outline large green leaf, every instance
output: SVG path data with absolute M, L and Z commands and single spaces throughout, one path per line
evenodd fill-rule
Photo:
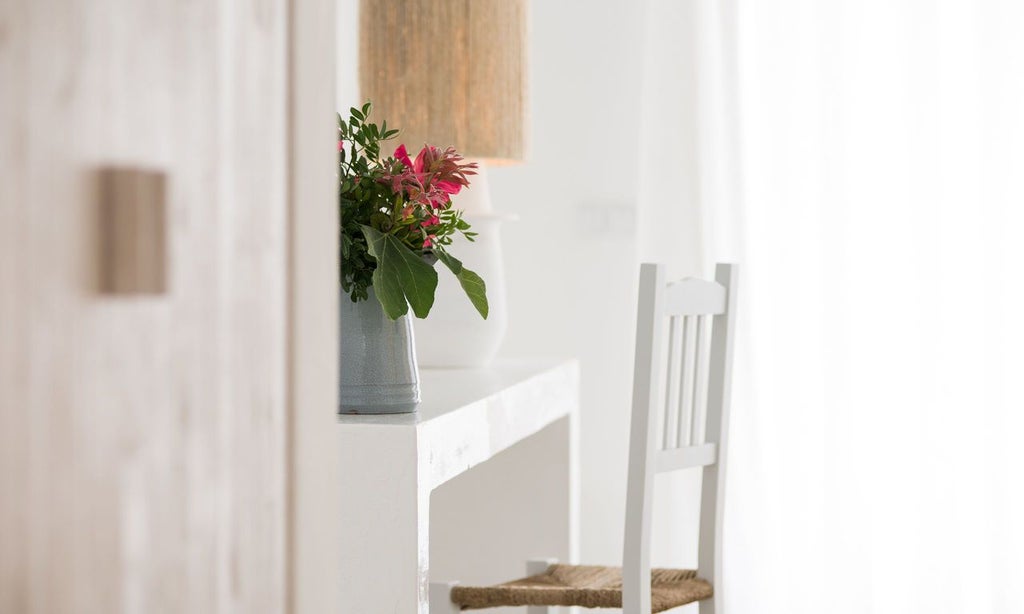
M 391 235 L 384 234 L 371 227 L 363 225 L 361 229 L 367 241 L 369 251 L 378 264 L 372 277 L 374 291 L 386 314 L 390 319 L 395 320 L 408 312 L 408 306 L 412 307 L 413 313 L 420 318 L 426 317 L 432 306 L 438 279 L 436 271 L 419 256 Z
M 455 274 L 465 292 L 476 309 L 485 320 L 488 316 L 489 307 L 487 299 L 485 282 L 479 275 L 463 266 L 462 262 L 441 249 L 434 251 L 440 261 Z

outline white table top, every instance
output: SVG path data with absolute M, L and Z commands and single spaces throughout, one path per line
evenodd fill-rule
M 375 434 L 370 439 L 378 441 L 380 437 L 393 438 L 398 446 L 415 443 L 424 477 L 428 478 L 428 488 L 433 488 L 540 430 L 551 423 L 574 412 L 578 403 L 578 368 L 575 360 L 502 360 L 484 369 L 422 369 L 421 374 L 422 402 L 417 412 L 410 414 L 373 415 L 339 415 L 338 421 L 348 445 L 358 445 L 362 435 Z

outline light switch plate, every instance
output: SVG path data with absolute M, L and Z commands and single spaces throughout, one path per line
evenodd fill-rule
M 577 205 L 577 218 L 579 229 L 584 236 L 607 238 L 611 237 L 620 238 L 633 235 L 637 227 L 636 214 L 636 208 L 632 203 L 615 201 L 605 201 L 587 202 Z

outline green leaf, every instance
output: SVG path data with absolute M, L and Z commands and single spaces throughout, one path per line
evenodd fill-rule
M 391 221 L 390 217 L 386 214 L 376 210 L 370 217 L 371 226 L 375 229 L 382 229 L 386 230 Z
M 486 284 L 479 275 L 463 266 L 462 262 L 452 256 L 445 251 L 437 249 L 433 252 L 443 264 L 455 274 L 461 286 L 476 309 L 485 320 L 488 316 L 489 308 L 486 293 Z
M 369 226 L 362 225 L 361 229 L 367 241 L 370 254 L 378 263 L 373 275 L 373 287 L 386 315 L 393 320 L 406 314 L 410 305 L 416 317 L 423 318 L 427 316 L 433 303 L 437 282 L 437 272 L 419 256 L 391 235 L 384 234 Z

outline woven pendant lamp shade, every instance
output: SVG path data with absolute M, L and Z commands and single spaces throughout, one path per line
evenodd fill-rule
M 483 159 L 493 163 L 520 161 L 524 158 L 526 122 L 526 0 L 361 0 L 360 82 L 362 99 L 373 101 L 375 117 L 403 130 L 398 139 L 414 153 L 426 142 L 439 147 L 454 146 L 466 157 Z

